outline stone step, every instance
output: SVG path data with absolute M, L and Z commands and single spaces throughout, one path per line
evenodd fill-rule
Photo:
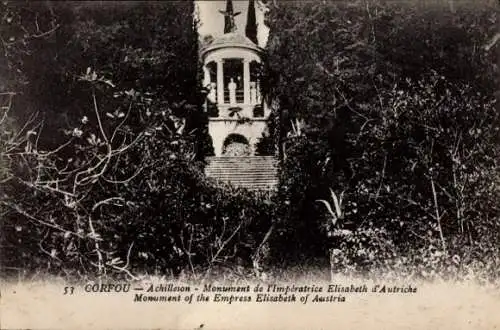
M 207 176 L 217 181 L 252 190 L 275 190 L 278 183 L 278 162 L 276 158 L 271 156 L 237 157 L 224 156 L 222 157 L 211 157 L 207 158 L 207 165 L 205 172 Z
M 273 178 L 255 179 L 247 179 L 243 180 L 238 178 L 230 177 L 220 178 L 222 177 L 211 177 L 219 181 L 226 182 L 249 183 L 248 184 L 266 183 L 273 184 L 277 182 L 279 181 Z
M 251 168 L 249 169 L 256 168 L 276 168 L 278 164 L 261 163 L 263 164 L 255 163 L 239 163 L 241 164 L 235 163 L 223 163 L 213 164 L 213 163 L 208 165 L 209 168 Z
M 221 180 L 230 180 L 235 181 L 233 180 L 242 181 L 248 181 L 252 182 L 257 181 L 274 181 L 278 178 L 274 175 L 258 176 L 247 175 L 243 177 L 242 176 L 234 175 L 218 175 L 209 173 L 207 176 Z
M 232 180 L 228 180 L 224 179 L 224 180 L 214 178 L 215 181 L 233 185 L 234 186 L 238 187 L 251 188 L 264 188 L 268 190 L 272 190 L 276 189 L 278 182 L 277 180 L 254 181 L 246 181 Z
M 255 188 L 259 187 L 264 187 L 268 189 L 274 189 L 274 186 L 276 186 L 278 182 L 277 181 L 273 181 L 253 182 L 249 182 L 233 181 L 223 180 L 225 181 L 220 180 L 216 180 L 216 181 L 224 183 L 230 184 L 237 187 L 255 187 Z
M 276 181 L 277 177 L 274 175 L 265 175 L 257 176 L 249 175 L 241 176 L 235 175 L 231 175 L 223 174 L 225 175 L 208 173 L 207 176 L 210 177 L 221 180 L 238 181 L 247 181 L 251 182 L 262 181 Z
M 277 173 L 260 173 L 256 174 L 244 173 L 214 173 L 206 172 L 207 176 L 212 177 L 214 177 L 220 179 L 228 179 L 249 180 L 273 180 L 277 179 Z
M 276 188 L 277 182 L 273 182 L 255 183 L 245 183 L 234 181 L 219 181 L 219 182 L 232 185 L 236 187 L 246 188 L 250 190 L 258 189 L 265 190 L 276 190 Z
M 278 162 L 275 160 L 270 159 L 254 160 L 249 159 L 245 158 L 243 158 L 239 160 L 235 159 L 226 159 L 222 160 L 216 159 L 206 159 L 209 161 L 214 164 L 231 164 L 235 163 L 242 164 L 240 163 L 253 164 L 267 164 L 276 165 Z M 239 157 L 233 157 L 236 158 L 241 158 Z
M 252 163 L 253 162 L 243 162 L 239 163 L 233 162 L 227 162 L 225 163 L 209 163 L 209 166 L 214 167 L 236 167 L 249 166 L 253 168 L 254 167 L 269 167 L 273 168 L 278 166 L 278 164 L 275 164 L 267 162 L 260 163 L 256 162 Z
M 263 164 L 251 164 L 243 163 L 241 164 L 210 164 L 206 167 L 212 169 L 235 169 L 233 168 L 242 169 L 251 169 L 249 170 L 263 168 L 274 169 L 278 167 L 277 165 Z
M 207 168 L 205 172 L 210 173 L 233 172 L 244 173 L 248 173 L 252 174 L 253 173 L 272 172 L 276 172 L 278 168 L 268 168 L 264 167 L 248 168 L 228 167 L 226 168 Z
M 254 165 L 243 165 L 239 166 L 221 167 L 210 166 L 206 168 L 206 172 L 216 173 L 227 172 L 248 173 L 253 174 L 251 173 L 277 172 L 277 167 L 262 166 Z

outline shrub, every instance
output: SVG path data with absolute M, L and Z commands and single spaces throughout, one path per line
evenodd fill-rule
M 335 3 L 285 3 L 276 8 L 272 6 L 268 20 L 271 30 L 268 48 L 269 97 L 276 99 L 280 106 L 272 116 L 274 131 L 279 133 L 283 155 L 280 193 L 288 205 L 281 208 L 282 229 L 297 243 L 292 248 L 285 239 L 277 248 L 315 251 L 314 246 L 323 244 L 324 253 L 334 244 L 347 259 L 345 264 L 363 268 L 367 260 L 355 256 L 365 248 L 353 244 L 365 238 L 368 246 L 379 247 L 376 236 L 386 243 L 390 251 L 394 245 L 397 257 L 404 256 L 423 266 L 426 262 L 413 252 L 438 248 L 448 263 L 454 255 L 465 256 L 481 244 L 492 248 L 498 240 L 498 208 L 494 202 L 498 197 L 498 142 L 499 123 L 495 98 L 498 75 L 493 52 L 477 51 L 478 44 L 486 44 L 494 32 L 484 19 L 497 19 L 498 9 L 487 3 L 473 8 L 465 4 L 452 13 L 447 8 L 377 2 L 366 5 Z M 326 241 L 318 239 L 318 232 L 325 222 L 324 210 L 316 201 L 330 195 L 329 188 L 344 193 L 346 204 L 345 225 L 353 234 Z M 382 263 L 388 254 L 382 252 L 369 268 Z M 481 260 L 486 260 L 488 252 L 481 255 Z

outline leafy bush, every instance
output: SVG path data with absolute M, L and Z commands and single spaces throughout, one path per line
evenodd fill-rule
M 251 265 L 271 224 L 274 206 L 269 196 L 217 186 L 207 180 L 202 173 L 203 164 L 195 161 L 194 146 L 197 138 L 184 130 L 183 121 L 166 111 L 152 111 L 144 122 L 139 119 L 143 99 L 139 93 L 127 92 L 124 96 L 130 103 L 127 114 L 119 111 L 100 117 L 98 104 L 94 102 L 94 116 L 98 127 L 87 126 L 90 116 L 83 117 L 80 126 L 68 131 L 68 141 L 56 150 L 44 151 L 35 143 L 31 148 L 30 140 L 19 140 L 13 150 L 3 149 L 1 160 L 12 160 L 11 169 L 15 170 L 7 178 L 8 193 L 1 200 L 6 209 L 2 222 L 2 250 L 4 270 L 14 267 L 31 272 L 38 271 L 72 277 L 119 274 L 132 278 L 138 273 L 170 273 L 177 275 L 184 270 L 190 270 L 194 276 L 221 263 Z M 96 102 L 99 84 L 111 88 L 115 85 L 89 69 L 81 79 L 95 86 L 92 90 L 90 99 Z M 70 158 L 65 148 L 73 148 Z M 26 167 L 15 172 L 19 163 Z M 114 128 L 107 134 L 104 127 Z M 30 175 L 37 170 L 36 179 Z M 11 141 L 3 141 L 10 147 Z M 41 133 L 33 130 L 35 136 Z
M 6 3 L 6 10 L 16 19 L 11 22 L 16 28 L 2 32 L 7 34 L 25 28 L 27 13 L 35 13 L 54 24 L 39 38 L 26 36 L 18 41 L 25 49 L 9 48 L 7 71 L 12 74 L 3 86 L 11 97 L 5 107 L 10 113 L 2 113 L 0 151 L 2 190 L 0 202 L 2 209 L 2 270 L 5 274 L 20 271 L 75 277 L 116 275 L 134 278 L 138 273 L 155 272 L 179 274 L 183 269 L 198 273 L 203 269 L 210 269 L 221 262 L 250 263 L 265 233 L 269 229 L 273 207 L 267 196 L 256 196 L 249 192 L 215 186 L 204 178 L 202 156 L 207 151 L 206 118 L 201 112 L 197 62 L 197 34 L 193 26 L 193 3 L 138 4 L 132 3 L 118 8 L 116 4 L 78 4 L 74 6 L 19 3 Z M 37 117 L 26 117 L 34 103 L 41 110 Z M 34 57 L 47 59 L 44 69 L 34 66 Z M 15 96 L 10 90 L 24 94 L 22 98 Z
M 495 8 L 460 5 L 453 10 L 387 3 L 286 2 L 270 11 L 271 34 L 268 49 L 267 95 L 273 102 L 268 134 L 262 138 L 258 152 L 274 154 L 277 145 L 281 159 L 278 195 L 256 193 L 212 182 L 203 176 L 203 155 L 211 153 L 199 81 L 197 37 L 193 24 L 191 2 L 152 4 L 60 4 L 10 2 L 2 3 L 6 59 L 1 65 L 0 162 L 0 192 L 2 272 L 48 273 L 77 278 L 112 275 L 136 278 L 139 273 L 210 275 L 228 265 L 260 272 L 271 262 L 282 267 L 308 259 L 329 261 L 333 272 L 358 272 L 397 271 L 411 277 L 463 277 L 479 275 L 489 280 L 499 273 L 499 148 L 498 144 L 499 122 L 496 100 L 498 81 L 495 46 L 490 40 L 498 14 Z
M 462 261 L 475 250 L 475 256 L 486 263 L 491 250 L 497 251 L 499 210 L 494 201 L 498 199 L 498 144 L 499 122 L 495 95 L 498 84 L 498 71 L 492 51 L 478 50 L 496 33 L 486 21 L 497 21 L 499 9 L 489 2 L 473 7 L 463 4 L 450 11 L 449 7 L 373 2 L 366 5 L 339 3 L 309 3 L 284 3 L 277 7 L 272 6 L 268 20 L 271 30 L 268 48 L 268 96 L 277 100 L 280 106 L 272 117 L 273 135 L 278 131 L 283 163 L 280 192 L 287 205 L 280 210 L 281 230 L 296 238 L 295 251 L 319 251 L 313 247 L 323 244 L 324 253 L 331 247 L 341 252 L 344 265 L 366 270 L 381 264 L 392 254 L 426 268 L 431 258 L 427 252 L 437 248 L 446 262 L 435 268 L 444 269 L 456 254 Z M 325 199 L 331 189 L 345 193 L 345 228 L 352 234 L 327 236 L 332 230 L 323 230 L 324 240 L 318 240 L 318 233 L 329 216 L 316 200 Z M 357 255 L 368 248 L 379 253 L 371 264 Z M 291 249 L 285 240 L 277 243 L 276 249 Z

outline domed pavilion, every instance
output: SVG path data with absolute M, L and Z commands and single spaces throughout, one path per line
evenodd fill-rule
M 229 0 L 227 11 L 222 11 L 226 21 L 224 34 L 216 38 L 209 44 L 201 50 L 203 65 L 204 77 L 203 84 L 209 90 L 206 105 L 209 116 L 209 133 L 212 138 L 215 156 L 231 155 L 250 156 L 255 155 L 255 145 L 261 137 L 266 128 L 266 120 L 269 115 L 269 110 L 262 97 L 261 92 L 260 76 L 263 50 L 257 44 L 256 37 L 253 42 L 249 37 L 239 33 L 234 22 L 234 17 L 240 13 L 233 13 L 232 4 Z M 230 148 L 235 142 L 239 148 Z
M 206 103 L 206 110 L 209 116 L 208 132 L 211 137 L 214 150 L 214 157 L 209 157 L 206 172 L 207 176 L 238 186 L 254 189 L 274 189 L 277 179 L 276 158 L 272 156 L 258 156 L 256 151 L 258 143 L 267 129 L 267 120 L 271 111 L 261 94 L 261 74 L 263 49 L 258 46 L 255 21 L 255 13 L 254 0 L 250 0 L 247 22 L 246 35 L 240 34 L 237 29 L 233 18 L 241 13 L 234 13 L 231 0 L 227 0 L 225 11 L 221 11 L 225 19 L 224 34 L 216 38 L 201 50 L 201 55 L 204 75 L 203 84 L 208 91 Z

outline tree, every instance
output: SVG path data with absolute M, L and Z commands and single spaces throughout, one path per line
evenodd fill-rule
M 246 36 L 253 42 L 258 45 L 257 34 L 257 25 L 256 21 L 255 4 L 254 0 L 250 0 L 249 3 L 247 17 L 247 21 L 245 31 Z
M 498 209 L 489 200 L 498 194 L 488 182 L 493 178 L 498 178 L 498 148 L 494 142 L 498 124 L 494 101 L 498 83 L 498 70 L 492 55 L 479 50 L 495 32 L 493 24 L 498 18 L 498 8 L 491 3 L 475 6 L 456 4 L 451 12 L 448 7 L 388 2 L 339 3 L 325 2 L 291 3 L 283 2 L 277 7 L 270 6 L 268 21 L 271 31 L 268 46 L 269 97 L 279 103 L 279 112 L 271 117 L 285 144 L 281 184 L 282 197 L 289 205 L 282 208 L 283 230 L 301 236 L 302 246 L 310 246 L 317 242 L 317 234 L 306 235 L 304 228 L 314 227 L 326 232 L 324 209 L 316 200 L 325 200 L 332 190 L 338 192 L 345 191 L 344 203 L 346 219 L 343 228 L 352 230 L 374 228 L 387 229 L 400 251 L 439 245 L 446 252 L 452 244 L 456 252 L 465 253 L 462 243 L 467 240 L 469 247 L 486 237 L 478 233 L 485 227 L 496 233 L 495 221 L 485 219 L 498 219 Z M 465 165 L 465 173 L 451 155 L 468 148 L 476 150 L 471 154 L 458 157 L 481 165 L 475 168 Z M 489 190 L 487 199 L 477 198 L 472 191 Z M 300 137 L 295 134 L 297 121 L 303 124 Z M 464 216 L 463 209 L 483 211 Z M 494 234 L 487 239 L 490 247 L 497 238 Z M 469 133 L 480 127 L 482 137 Z

